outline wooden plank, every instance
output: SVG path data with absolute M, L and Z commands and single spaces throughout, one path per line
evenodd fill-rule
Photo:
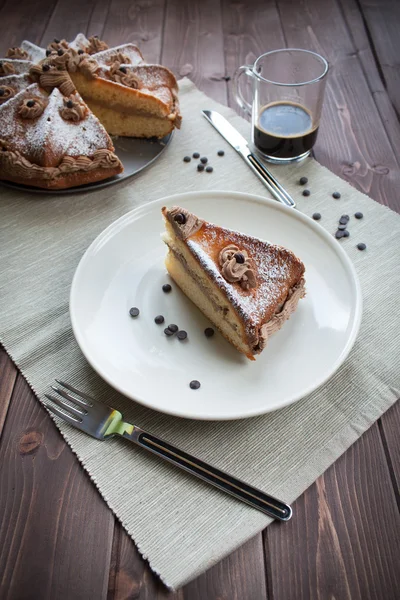
M 68 41 L 72 41 L 78 33 L 87 33 L 87 29 L 91 15 L 96 5 L 95 0 L 86 0 L 83 2 L 80 0 L 58 0 L 57 4 L 48 22 L 42 37 L 42 45 L 47 46 L 54 38 L 65 39 Z
M 227 91 L 225 78 L 225 64 L 224 57 L 221 12 L 220 2 L 213 0 L 204 0 L 200 3 L 189 0 L 167 0 L 162 57 L 162 64 L 168 67 L 179 77 L 188 76 L 200 89 L 213 98 L 223 103 L 227 103 Z
M 16 368 L 7 354 L 4 349 L 0 346 L 0 438 L 2 433 L 5 421 L 15 382 L 17 376 L 17 372 Z
M 105 26 L 108 20 L 110 8 L 110 0 L 96 0 L 93 6 L 86 32 L 87 36 L 98 35 L 102 39 L 104 39 L 103 36 Z
M 380 420 L 380 429 L 383 436 L 383 441 L 392 477 L 394 487 L 400 509 L 400 435 L 400 400 L 384 414 Z
M 398 192 L 400 181 L 400 171 L 389 141 L 382 125 L 377 108 L 370 92 L 354 47 L 347 33 L 347 28 L 338 5 L 334 2 L 322 3 L 317 0 L 287 0 L 278 4 L 284 31 L 288 46 L 306 48 L 317 51 L 327 58 L 331 66 L 327 87 L 322 122 L 315 150 L 317 160 L 362 191 L 378 201 L 400 211 L 400 200 Z
M 20 375 L 17 380 L 0 444 L 0 571 L 0 596 L 3 600 L 21 598 L 52 600 L 56 598 L 70 598 L 86 600 L 90 598 L 102 599 L 106 597 L 114 522 L 114 518 L 96 489 L 91 483 L 44 409 L 35 398 L 24 379 Z
M 14 0 L 7 0 L 4 4 L 0 11 L 1 34 L 0 43 L 0 55 L 4 55 L 8 48 L 12 46 L 18 46 L 22 40 L 27 39 L 33 43 L 40 44 L 41 39 L 56 2 L 55 0 L 35 0 L 35 2 L 26 2 L 23 6 Z
M 399 66 L 400 44 L 399 30 L 400 18 L 400 3 L 396 0 L 359 0 L 362 9 L 365 25 L 367 29 L 372 47 L 380 66 L 390 98 L 397 112 L 400 117 L 400 71 Z
M 357 0 L 338 0 L 344 19 L 347 25 L 349 35 L 356 50 L 357 56 L 360 62 L 371 93 L 373 97 L 383 125 L 391 145 L 398 164 L 400 165 L 397 155 L 397 149 L 400 148 L 400 123 L 394 107 L 385 86 L 385 80 L 382 75 L 381 66 L 377 61 L 375 52 L 370 43 L 370 33 L 359 7 Z
M 106 24 L 102 35 L 104 40 L 111 46 L 117 45 L 128 42 L 136 44 L 142 52 L 146 61 L 158 63 L 160 60 L 162 40 L 162 31 L 165 0 L 149 0 L 145 2 L 133 2 L 130 0 L 111 0 Z
M 385 455 L 377 424 L 375 424 L 294 504 L 294 518 L 282 527 L 274 523 L 265 532 L 266 551 L 271 567 L 274 600 L 310 600 L 324 598 L 339 598 L 343 600 L 364 600 L 382 598 L 394 600 L 400 597 L 400 545 L 399 541 L 400 521 Z

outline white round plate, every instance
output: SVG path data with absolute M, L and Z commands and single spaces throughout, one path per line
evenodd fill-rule
M 346 358 L 355 340 L 360 325 L 362 309 L 361 291 L 353 265 L 338 242 L 312 219 L 275 201 L 248 194 L 218 191 L 180 194 L 161 199 L 134 210 L 110 225 L 90 246 L 80 261 L 72 283 L 70 302 L 70 313 L 74 333 L 80 348 L 91 365 L 109 384 L 130 398 L 158 411 L 192 419 L 221 420 L 245 418 L 278 409 L 304 397 L 329 379 Z M 207 339 L 203 333 L 209 322 L 172 281 L 172 293 L 163 293 L 161 285 L 170 281 L 163 263 L 167 249 L 159 237 L 164 228 L 160 207 L 180 205 L 209 221 L 285 246 L 293 251 L 305 264 L 307 294 L 295 313 L 279 332 L 271 338 L 266 349 L 253 362 L 240 354 L 218 333 Z M 189 333 L 186 342 L 164 336 L 164 327 L 173 322 Z M 140 308 L 140 317 L 131 318 L 128 310 L 134 306 Z M 165 315 L 165 325 L 156 325 L 153 318 L 159 314 Z M 195 379 L 201 382 L 200 390 L 189 389 L 189 382 Z

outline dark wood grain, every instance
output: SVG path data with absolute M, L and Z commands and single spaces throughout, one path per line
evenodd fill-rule
M 274 522 L 264 533 L 267 554 L 271 568 L 273 595 L 274 600 L 304 600 L 326 598 L 374 600 L 378 598 L 394 600 L 400 597 L 400 542 L 398 534 L 400 530 L 400 517 L 396 506 L 392 483 L 378 426 L 376 423 L 294 504 L 294 518 L 282 528 Z
M 23 378 L 18 376 L 0 443 L 0 599 L 5 600 L 53 600 L 57 598 L 69 598 L 86 600 L 104 598 L 107 587 L 111 552 L 114 518 L 45 411 L 34 397 Z
M 162 62 L 180 77 L 187 76 L 199 86 L 202 90 L 213 98 L 223 103 L 227 103 L 227 92 L 225 79 L 225 67 L 220 2 L 213 0 L 204 0 L 200 3 L 189 0 L 167 0 L 162 58 Z
M 11 397 L 17 375 L 17 370 L 11 360 L 6 353 L 4 349 L 0 345 L 0 438 L 2 433 Z
M 400 510 L 400 445 L 399 441 L 400 433 L 400 400 L 396 404 L 383 415 L 380 421 L 381 431 L 385 450 L 387 454 L 388 464 L 393 480 L 393 484 L 399 508 Z
M 56 5 L 43 33 L 41 41 L 43 46 L 47 46 L 54 38 L 70 40 L 74 39 L 77 33 L 81 32 L 86 34 L 91 15 L 96 5 L 95 0 L 85 0 L 83 3 L 82 0 L 58 0 Z M 75 15 L 72 20 L 71 15 Z
M 0 25 L 1 29 L 0 44 L 0 55 L 4 56 L 5 53 L 9 47 L 18 46 L 23 39 L 29 39 L 32 43 L 40 44 L 41 39 L 56 3 L 56 0 L 36 0 L 33 2 L 25 2 L 22 4 L 13 0 L 7 0 L 0 10 Z
M 349 35 L 356 50 L 356 53 L 361 65 L 372 96 L 374 100 L 382 122 L 391 145 L 393 152 L 398 164 L 400 164 L 396 149 L 400 148 L 400 123 L 393 104 L 388 92 L 385 79 L 379 62 L 373 47 L 370 43 L 370 32 L 361 11 L 357 0 L 338 0 L 344 19 L 347 25 Z M 397 35 L 397 41 L 398 55 L 400 55 L 400 37 Z
M 372 49 L 375 54 L 384 78 L 385 84 L 391 100 L 397 112 L 400 117 L 400 70 L 399 66 L 400 44 L 399 32 L 400 16 L 400 3 L 396 0 L 359 0 L 360 7 L 362 8 L 363 17 L 369 36 Z

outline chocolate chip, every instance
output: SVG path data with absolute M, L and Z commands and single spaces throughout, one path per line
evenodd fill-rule
M 78 53 L 80 55 L 84 54 L 84 52 L 81 48 L 80 50 L 79 48 Z
M 126 67 L 122 66 L 118 68 L 120 69 L 119 70 L 123 73 L 126 74 L 127 72 L 127 71 Z
M 138 308 L 136 307 L 132 307 L 129 311 L 131 317 L 136 317 L 138 316 L 140 312 Z
M 175 215 L 174 219 L 177 223 L 182 225 L 186 223 L 186 216 L 182 213 L 177 213 L 179 214 Z
M 162 287 L 163 292 L 167 293 L 171 292 L 172 288 L 170 284 L 164 284 Z
M 57 44 L 60 43 L 60 39 L 54 38 L 54 42 Z
M 208 162 L 208 158 L 207 157 L 203 157 L 200 159 L 201 163 L 206 164 Z
M 234 256 L 238 264 L 243 264 L 245 262 L 245 258 L 243 254 L 240 252 L 236 252 Z
M 347 237 L 346 238 L 350 236 L 350 232 L 347 230 L 343 230 L 343 237 Z
M 46 72 L 50 70 L 50 66 L 46 64 L 42 66 L 42 71 Z
M 170 337 L 174 335 L 174 333 L 175 332 L 171 331 L 168 327 L 164 329 L 164 334 L 168 337 Z
M 213 167 L 209 166 L 207 166 L 205 170 L 210 173 L 213 172 Z
M 5 90 L 2 88 L 0 88 L 0 96 L 3 96 L 5 94 Z
M 344 234 L 342 230 L 337 230 L 335 234 L 336 239 L 340 239 L 340 238 L 344 237 Z
M 345 214 L 343 215 L 341 215 L 341 219 L 346 219 L 348 222 L 350 219 L 349 215 Z
M 209 338 L 213 336 L 215 332 L 213 328 L 209 327 L 204 330 L 205 337 Z
M 198 159 L 200 157 L 200 153 L 196 152 L 194 152 L 192 156 L 194 157 L 192 158 Z
M 34 106 L 35 104 L 35 100 L 28 100 L 26 104 L 26 106 L 30 108 Z
M 195 390 L 199 389 L 201 385 L 199 381 L 195 380 L 192 380 L 189 385 L 191 389 Z
M 178 330 L 177 337 L 180 341 L 181 339 L 181 341 L 186 339 L 187 337 L 187 332 L 183 330 L 179 331 Z
M 62 56 L 64 53 L 64 51 L 60 48 L 57 52 L 58 56 Z
M 338 192 L 334 192 L 332 195 L 333 198 L 335 199 L 339 199 L 341 198 L 341 194 Z
M 224 150 L 219 150 L 217 154 L 219 155 L 217 156 L 224 156 L 225 153 Z
M 46 52 L 46 57 L 50 56 L 51 52 L 51 50 L 47 49 Z
M 345 230 L 347 227 L 347 223 L 342 223 L 344 224 L 339 224 L 338 226 L 338 230 Z
M 307 197 L 310 196 L 310 190 L 306 189 L 304 191 L 303 189 L 302 195 Z
M 204 171 L 204 165 L 202 164 L 198 164 L 197 166 L 197 170 L 200 172 Z
M 156 324 L 160 324 L 164 323 L 164 319 L 163 315 L 157 315 L 154 320 Z
M 69 108 L 73 108 L 74 104 L 73 101 L 69 100 L 68 100 L 66 104 L 66 107 Z
M 348 221 L 349 220 L 343 217 L 341 217 L 339 221 L 340 224 L 344 224 L 347 225 Z
M 302 177 L 301 177 L 299 181 L 300 185 L 306 185 L 308 182 L 308 178 L 304 176 Z
M 183 161 L 187 163 L 191 162 L 191 157 L 189 156 L 185 156 L 183 159 Z
M 316 220 L 320 220 L 321 218 L 321 214 L 319 213 L 314 213 L 312 216 L 313 219 Z
M 359 212 L 356 212 L 354 216 L 355 216 L 356 219 L 362 219 L 363 217 L 363 213 Z
M 170 324 L 169 326 L 168 324 L 168 328 L 172 333 L 176 333 L 178 330 L 179 329 L 177 325 L 175 324 Z
M 358 243 L 357 246 L 358 249 L 362 251 L 366 249 L 366 244 L 364 243 Z

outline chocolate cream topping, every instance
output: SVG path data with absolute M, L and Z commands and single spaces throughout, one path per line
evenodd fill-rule
M 140 89 L 141 85 L 140 79 L 130 71 L 129 72 L 129 67 L 122 66 L 120 62 L 116 61 L 111 66 L 108 72 L 108 76 L 111 80 L 124 85 L 131 88 L 136 89 Z
M 0 61 L 0 77 L 14 74 L 16 72 L 14 67 L 11 62 Z
M 105 42 L 101 40 L 96 36 L 92 36 L 88 38 L 89 42 L 89 44 L 85 49 L 88 54 L 94 54 L 99 52 L 105 50 L 109 49 L 109 47 Z
M 26 119 L 34 119 L 40 116 L 43 112 L 47 104 L 44 99 L 40 98 L 25 98 L 21 103 L 18 109 L 18 114 L 21 118 Z
M 9 86 L 0 86 L 0 105 L 8 101 L 9 99 L 15 95 L 15 91 L 13 87 Z
M 82 120 L 87 116 L 88 112 L 86 105 L 79 101 L 79 99 L 74 95 L 63 99 L 63 108 L 60 109 L 60 114 L 62 118 L 66 120 L 70 120 L 74 122 L 78 122 Z
M 244 290 L 256 287 L 256 278 L 251 260 L 245 250 L 240 250 L 237 246 L 230 244 L 221 250 L 219 257 L 219 263 L 221 267 L 221 271 L 224 278 L 230 283 L 234 283 L 238 282 Z
M 21 60 L 28 59 L 29 57 L 28 53 L 20 47 L 12 47 L 10 48 L 9 48 L 6 54 L 6 58 Z
M 162 212 L 168 220 L 173 228 L 178 238 L 183 240 L 197 232 L 201 228 L 203 221 L 182 207 L 173 206 L 170 210 L 163 206 Z

